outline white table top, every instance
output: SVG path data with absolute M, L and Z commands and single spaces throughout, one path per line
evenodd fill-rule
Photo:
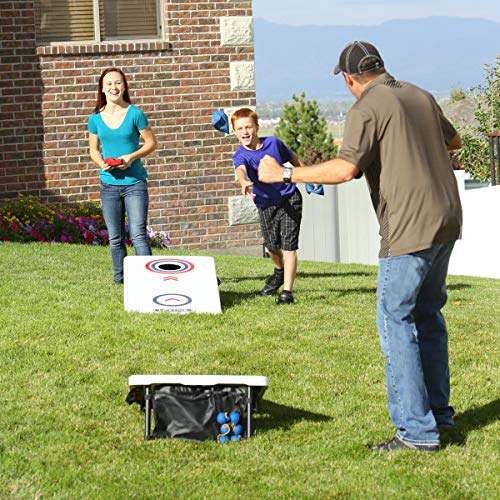
M 252 387 L 269 387 L 269 381 L 267 377 L 263 376 L 222 375 L 176 375 L 172 374 L 168 375 L 150 375 L 131 375 L 128 382 L 129 387 L 164 385 L 172 385 L 176 384 L 190 386 L 234 385 L 238 386 L 242 385 Z

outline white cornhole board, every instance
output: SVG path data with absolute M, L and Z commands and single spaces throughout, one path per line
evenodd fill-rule
M 186 313 L 192 312 L 203 313 L 221 313 L 221 307 L 214 260 L 212 257 L 201 256 L 193 257 L 176 256 L 166 257 L 144 256 L 126 256 L 124 263 L 124 305 L 126 311 Z

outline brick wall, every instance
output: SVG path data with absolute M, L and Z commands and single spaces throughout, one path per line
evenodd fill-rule
M 132 101 L 146 113 L 159 144 L 158 151 L 143 160 L 149 174 L 150 206 L 150 224 L 169 233 L 174 248 L 195 249 L 253 245 L 262 242 L 257 224 L 230 226 L 228 219 L 228 199 L 239 194 L 230 157 L 238 145 L 234 136 L 226 136 L 211 127 L 211 115 L 215 109 L 255 105 L 255 89 L 235 90 L 230 81 L 230 64 L 239 61 L 253 62 L 253 44 L 241 45 L 221 45 L 220 19 L 235 16 L 251 16 L 251 1 L 228 1 L 164 0 L 166 41 L 36 46 L 34 35 L 34 7 L 31 1 L 1 1 L 0 6 L 0 56 L 0 199 L 30 193 L 48 201 L 74 202 L 99 199 L 98 168 L 89 160 L 87 140 L 87 117 L 93 110 L 100 73 L 107 67 L 115 66 L 123 69 L 129 81 Z

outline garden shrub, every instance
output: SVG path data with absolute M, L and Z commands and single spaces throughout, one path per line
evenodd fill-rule
M 44 204 L 37 198 L 33 196 L 20 196 L 19 198 L 0 201 L 0 241 L 23 242 L 35 242 L 68 243 L 90 245 L 105 245 L 109 243 L 108 234 L 99 204 L 92 201 L 76 204 L 67 205 L 59 204 Z M 165 231 L 156 231 L 148 227 L 148 235 L 151 246 L 166 249 L 170 241 Z M 126 243 L 131 244 L 130 239 Z

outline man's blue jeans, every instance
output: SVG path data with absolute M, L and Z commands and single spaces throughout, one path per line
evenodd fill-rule
M 429 249 L 414 253 L 380 259 L 377 296 L 377 323 L 381 344 L 386 360 L 386 379 L 389 414 L 400 438 L 415 444 L 439 444 L 438 425 L 453 425 L 454 410 L 449 404 L 450 389 L 448 359 L 448 335 L 445 321 L 441 311 L 447 301 L 446 282 L 449 261 L 455 241 L 432 245 Z
M 117 284 L 123 281 L 123 261 L 127 254 L 126 240 L 125 213 L 127 213 L 129 234 L 133 244 L 136 255 L 152 255 L 147 236 L 147 217 L 149 200 L 146 181 L 142 181 L 132 185 L 119 186 L 101 183 L 101 200 L 103 216 L 107 227 L 114 271 L 114 280 Z

